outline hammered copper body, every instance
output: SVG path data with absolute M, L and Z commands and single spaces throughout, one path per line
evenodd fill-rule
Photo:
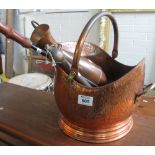
M 78 41 L 79 42 L 67 42 L 61 43 L 63 49 L 70 52 L 74 53 L 74 56 L 72 65 L 72 69 L 69 75 L 64 72 L 58 65 L 57 68 L 57 72 L 55 80 L 54 94 L 55 96 L 56 102 L 60 110 L 62 115 L 59 121 L 60 128 L 68 135 L 74 138 L 82 141 L 99 143 L 112 141 L 120 138 L 124 136 L 129 132 L 132 127 L 133 123 L 132 114 L 136 106 L 135 101 L 136 96 L 143 91 L 144 75 L 144 62 L 143 60 L 135 66 L 127 66 L 120 63 L 113 59 L 117 57 L 118 53 L 117 46 L 118 48 L 118 31 L 117 24 L 115 20 L 111 14 L 101 12 L 92 17 L 85 27 Z M 114 29 L 114 44 L 111 58 L 107 53 L 97 46 L 91 43 L 86 43 L 85 40 L 88 33 L 95 21 L 102 16 L 106 16 L 110 18 Z M 98 65 L 101 66 L 106 75 L 108 80 L 108 84 L 99 87 L 89 88 L 84 86 L 69 77 L 72 77 L 78 73 L 78 64 L 81 55 L 90 59 Z M 51 44 L 54 46 L 59 46 L 50 34 L 45 37 L 40 36 L 40 37 L 37 41 L 36 37 L 36 33 L 32 33 L 33 41 L 31 38 L 32 42 L 35 42 L 39 47 L 43 47 L 47 43 Z M 93 97 L 93 105 L 91 106 L 82 105 L 78 104 L 78 95 L 82 95 L 89 96 Z M 48 33 L 49 34 L 49 27 L 47 27 Z M 43 39 L 43 42 L 38 41 Z
M 78 73 L 78 63 L 80 58 L 81 52 L 87 50 L 83 55 L 84 55 L 91 59 L 94 59 L 93 55 L 96 55 L 95 62 L 99 64 L 102 68 L 106 74 L 109 81 L 109 83 L 105 85 L 100 87 L 90 88 L 84 86 L 78 83 L 74 80 L 67 82 L 66 81 L 70 75 L 66 74 L 61 68 L 57 66 L 57 72 L 55 82 L 54 93 L 57 104 L 61 112 L 62 116 L 59 121 L 59 124 L 62 130 L 68 135 L 74 138 L 82 141 L 99 143 L 111 141 L 118 139 L 124 136 L 129 132 L 133 125 L 132 114 L 136 106 L 135 101 L 136 96 L 143 91 L 144 75 L 144 62 L 143 60 L 135 66 L 132 67 L 124 65 L 118 62 L 97 46 L 87 43 L 84 44 L 84 42 L 88 32 L 95 21 L 102 16 L 106 16 L 110 18 L 114 27 L 116 27 L 116 23 L 114 19 L 110 14 L 101 12 L 103 13 L 99 13 L 92 18 L 90 20 L 82 32 L 75 49 L 73 62 L 72 67 L 72 72 Z M 78 95 L 82 95 L 89 96 L 93 97 L 93 105 L 91 106 L 82 105 L 78 104 Z M 116 28 L 114 28 L 115 38 L 115 43 L 118 43 L 118 33 Z M 69 43 L 64 43 L 63 46 L 65 49 Z M 113 52 L 117 48 L 117 44 L 115 44 Z M 114 57 L 117 55 L 117 50 L 116 53 Z

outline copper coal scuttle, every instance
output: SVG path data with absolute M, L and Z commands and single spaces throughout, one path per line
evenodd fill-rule
M 61 117 L 59 121 L 59 125 L 62 130 L 69 136 L 78 140 L 89 142 L 100 143 L 113 141 L 118 139 L 126 135 L 131 129 L 133 125 L 133 120 L 132 115 L 134 111 L 136 106 L 135 102 L 137 97 L 143 92 L 144 78 L 144 61 L 139 62 L 136 66 L 127 66 L 122 64 L 115 60 L 118 54 L 118 31 L 117 24 L 113 16 L 109 13 L 101 12 L 92 17 L 88 22 L 84 28 L 79 38 L 78 42 L 66 42 L 59 44 L 55 41 L 51 35 L 49 30 L 49 26 L 45 24 L 36 25 L 31 37 L 31 40 L 34 45 L 43 49 L 45 44 L 49 44 L 58 48 L 61 44 L 61 49 L 67 51 L 74 54 L 73 57 L 70 73 L 66 73 L 59 65 L 56 65 L 56 72 L 54 88 L 54 95 L 58 106 L 61 113 Z M 113 26 L 114 32 L 114 44 L 112 54 L 112 56 L 108 55 L 104 50 L 94 44 L 85 42 L 85 40 L 89 31 L 95 22 L 103 16 L 108 17 L 111 21 Z M 80 83 L 75 80 L 79 70 L 79 62 L 82 57 L 87 58 L 97 65 L 101 67 L 106 76 L 107 80 L 103 85 L 88 87 Z

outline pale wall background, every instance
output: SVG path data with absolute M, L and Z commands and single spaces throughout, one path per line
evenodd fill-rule
M 145 58 L 146 69 L 145 78 L 145 84 L 148 84 L 152 82 L 155 82 L 155 12 L 151 13 L 113 13 L 118 23 L 119 33 L 119 55 L 117 59 L 118 61 L 123 63 L 127 65 L 136 65 L 141 59 Z M 113 34 L 112 29 L 111 27 L 110 40 L 110 50 L 111 52 L 113 41 Z

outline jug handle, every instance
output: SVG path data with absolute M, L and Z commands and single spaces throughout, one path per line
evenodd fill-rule
M 86 25 L 85 26 L 81 34 L 77 43 L 73 58 L 72 69 L 71 67 L 71 72 L 75 72 L 76 74 L 74 75 L 77 75 L 78 71 L 78 66 L 82 50 L 84 43 L 89 31 L 90 31 L 91 28 L 97 20 L 103 16 L 104 16 L 108 17 L 111 21 L 113 26 L 114 32 L 114 43 L 112 53 L 112 58 L 115 59 L 118 55 L 118 28 L 115 18 L 110 14 L 112 13 L 105 12 L 101 12 L 99 13 L 98 13 L 90 19 Z
M 33 20 L 32 19 L 31 23 L 34 29 L 38 26 L 39 26 L 39 23 Z

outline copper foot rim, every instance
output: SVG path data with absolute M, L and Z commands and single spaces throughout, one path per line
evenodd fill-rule
M 130 117 L 123 121 L 115 124 L 113 127 L 107 129 L 97 130 L 96 131 L 82 128 L 77 126 L 73 124 L 72 124 L 63 117 L 60 118 L 59 123 L 60 128 L 62 129 L 64 133 L 73 138 L 77 140 L 83 141 L 84 142 L 101 143 L 109 142 L 117 140 L 125 136 L 131 129 L 133 125 L 133 119 L 131 115 Z

